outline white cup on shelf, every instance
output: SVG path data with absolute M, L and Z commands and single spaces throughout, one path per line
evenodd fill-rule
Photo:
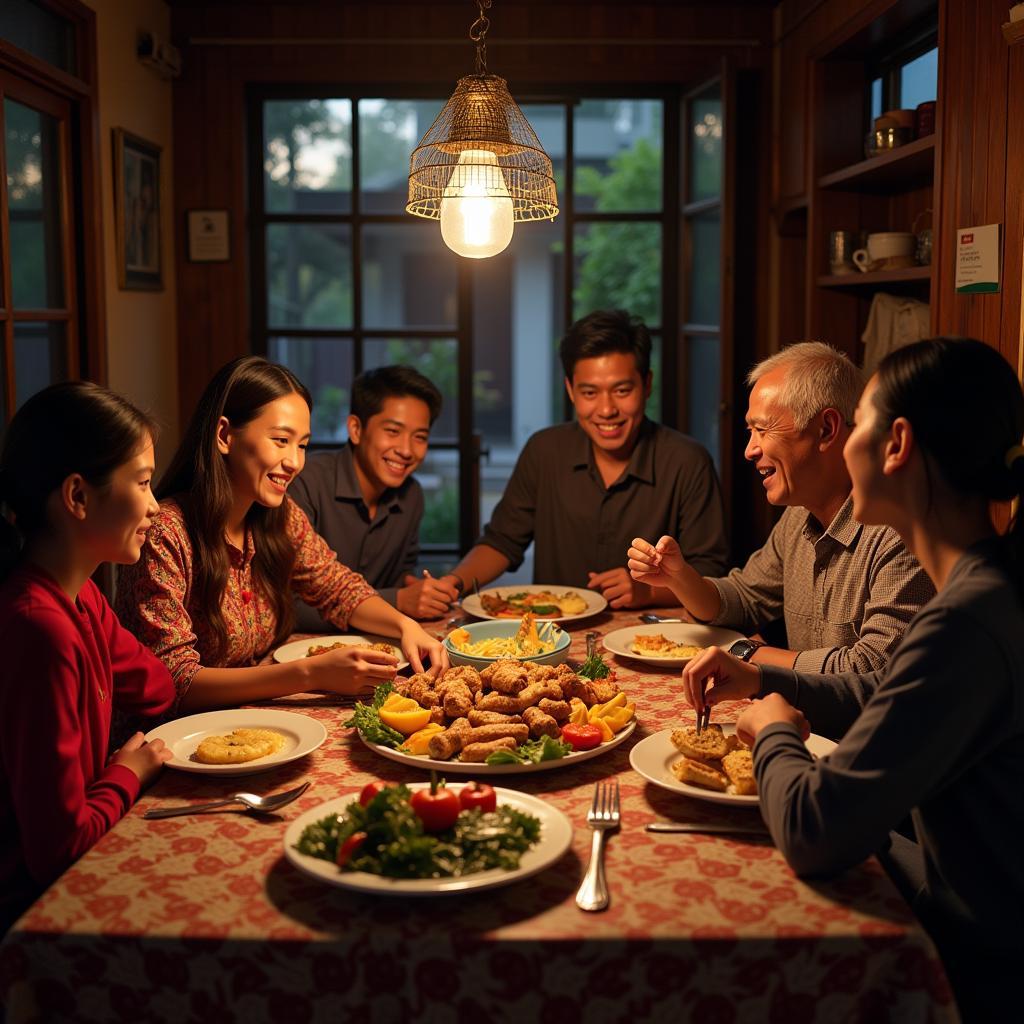
M 868 234 L 866 248 L 855 250 L 852 256 L 853 261 L 859 270 L 866 273 L 872 271 L 913 265 L 913 255 L 916 241 L 913 232 L 880 232 Z

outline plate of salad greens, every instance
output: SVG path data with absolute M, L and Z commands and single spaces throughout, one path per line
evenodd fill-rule
M 421 896 L 489 889 L 509 884 L 538 873 L 558 861 L 572 844 L 573 826 L 563 813 L 537 797 L 503 788 L 494 788 L 495 809 L 480 805 L 463 810 L 459 805 L 463 789 L 474 789 L 473 783 L 454 783 L 431 792 L 431 782 L 403 785 L 378 787 L 366 800 L 367 789 L 334 799 L 302 814 L 291 823 L 284 837 L 284 856 L 298 870 L 318 880 L 337 887 L 378 894 Z M 453 822 L 430 820 L 431 815 L 445 815 L 438 800 L 423 818 L 411 801 L 431 798 L 445 790 L 459 811 Z

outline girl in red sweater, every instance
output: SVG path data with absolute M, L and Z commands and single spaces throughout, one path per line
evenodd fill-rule
M 0 935 L 26 906 L 124 815 L 171 754 L 160 739 L 148 744 L 138 732 L 107 760 L 112 709 L 149 716 L 168 712 L 176 694 L 167 668 L 123 627 L 90 577 L 103 562 L 136 562 L 157 505 L 149 486 L 154 468 L 154 427 L 150 420 L 120 396 L 94 384 L 79 381 L 53 385 L 28 400 L 10 423 L 0 456 L 0 498 L 6 515 L 0 518 L 0 794 Z

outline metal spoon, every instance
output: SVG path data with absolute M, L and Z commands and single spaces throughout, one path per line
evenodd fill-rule
M 294 789 L 280 793 L 264 797 L 242 791 L 224 799 L 203 804 L 180 807 L 155 809 L 145 812 L 144 819 L 159 819 L 188 814 L 200 813 L 223 807 L 233 803 L 242 803 L 249 809 L 265 813 L 273 812 L 293 801 L 303 794 L 311 784 L 307 781 Z
M 641 621 L 647 624 L 676 624 L 686 622 L 682 618 L 665 617 L 650 613 L 642 613 L 639 617 Z

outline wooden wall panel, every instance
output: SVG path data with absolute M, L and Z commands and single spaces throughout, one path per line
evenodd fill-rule
M 938 266 L 935 322 L 938 332 L 974 336 L 1000 349 L 1016 367 L 1019 363 L 1021 344 L 1021 274 L 1024 227 L 1021 193 L 1024 176 L 1024 104 L 1020 98 L 1024 85 L 1024 47 L 1009 48 L 1000 31 L 1007 14 L 1003 0 L 979 0 L 971 4 L 946 1 L 942 6 L 944 45 L 942 56 L 940 95 L 941 145 L 941 177 L 936 239 Z M 1001 292 L 984 295 L 964 295 L 955 293 L 956 232 L 958 228 L 1000 222 L 1003 245 Z

